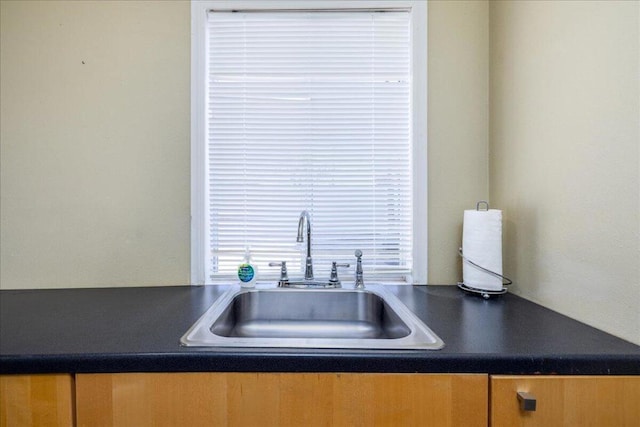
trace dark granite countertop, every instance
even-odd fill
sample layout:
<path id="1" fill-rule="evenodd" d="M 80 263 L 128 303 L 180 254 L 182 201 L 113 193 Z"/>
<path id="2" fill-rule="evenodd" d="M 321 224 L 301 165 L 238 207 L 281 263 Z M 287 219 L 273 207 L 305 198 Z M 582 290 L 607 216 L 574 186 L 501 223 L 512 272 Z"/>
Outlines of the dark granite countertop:
<path id="1" fill-rule="evenodd" d="M 437 334 L 445 341 L 445 348 L 435 351 L 417 351 L 359 350 L 186 348 L 180 346 L 180 337 L 228 287 L 206 286 L 181 286 L 173 287 L 36 290 L 0 290 L 0 373 L 159 372 L 255 371 L 270 372 L 411 372 L 440 373 L 640 375 L 640 347 L 576 321 L 514 295 L 508 294 L 489 300 L 465 294 L 454 286 L 392 286 L 388 287 Z"/>

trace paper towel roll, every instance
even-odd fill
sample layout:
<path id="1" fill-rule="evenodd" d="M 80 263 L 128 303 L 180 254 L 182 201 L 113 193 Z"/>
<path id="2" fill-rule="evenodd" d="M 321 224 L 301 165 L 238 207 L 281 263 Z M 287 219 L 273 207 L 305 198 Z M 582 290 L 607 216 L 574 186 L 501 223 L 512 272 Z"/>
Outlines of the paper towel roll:
<path id="1" fill-rule="evenodd" d="M 467 260 L 502 276 L 502 210 L 490 209 L 488 210 L 465 210 L 464 213 L 462 249 L 463 253 L 463 283 L 468 287 L 485 290 L 498 291 L 503 289 L 503 283 L 501 278 L 484 271 L 468 262 Z"/>

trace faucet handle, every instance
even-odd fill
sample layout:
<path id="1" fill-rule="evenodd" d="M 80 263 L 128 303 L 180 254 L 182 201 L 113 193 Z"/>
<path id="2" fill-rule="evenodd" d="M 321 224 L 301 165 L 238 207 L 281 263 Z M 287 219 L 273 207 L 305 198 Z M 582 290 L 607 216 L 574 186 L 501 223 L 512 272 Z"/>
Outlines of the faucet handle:
<path id="1" fill-rule="evenodd" d="M 355 282 L 355 288 L 358 289 L 364 289 L 363 273 L 362 266 L 362 251 L 358 249 L 357 249 L 354 254 L 356 258 Z"/>
<path id="2" fill-rule="evenodd" d="M 350 264 L 344 263 L 338 264 L 335 260 L 332 264 L 332 265 L 329 282 L 333 287 L 341 287 L 341 283 L 338 277 L 337 267 L 338 268 L 346 268 L 350 267 Z"/>
<path id="3" fill-rule="evenodd" d="M 278 287 L 282 287 L 287 285 L 289 281 L 287 269 L 286 265 L 286 261 L 281 261 L 283 262 L 271 262 L 268 264 L 271 268 L 277 266 L 281 267 L 280 276 L 280 278 L 278 282 Z"/>

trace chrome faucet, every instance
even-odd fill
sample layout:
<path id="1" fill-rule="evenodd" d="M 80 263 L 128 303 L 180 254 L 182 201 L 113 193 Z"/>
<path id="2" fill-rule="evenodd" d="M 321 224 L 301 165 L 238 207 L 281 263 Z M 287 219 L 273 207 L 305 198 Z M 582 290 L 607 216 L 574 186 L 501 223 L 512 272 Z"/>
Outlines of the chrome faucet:
<path id="1" fill-rule="evenodd" d="M 314 280 L 313 271 L 313 266 L 311 254 L 311 223 L 309 213 L 305 210 L 303 210 L 300 215 L 298 225 L 297 242 L 303 242 L 304 238 L 303 233 L 305 221 L 306 223 L 307 246 L 306 248 L 306 258 L 305 273 L 304 280 Z"/>

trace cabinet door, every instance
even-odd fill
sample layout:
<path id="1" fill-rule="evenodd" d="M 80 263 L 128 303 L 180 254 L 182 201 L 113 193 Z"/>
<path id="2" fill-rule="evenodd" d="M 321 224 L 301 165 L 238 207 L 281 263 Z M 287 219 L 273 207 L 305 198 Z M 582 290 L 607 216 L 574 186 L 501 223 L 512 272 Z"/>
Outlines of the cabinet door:
<path id="1" fill-rule="evenodd" d="M 491 406 L 490 413 L 491 425 L 496 427 L 509 426 L 562 426 L 601 427 L 606 426 L 625 427 L 640 427 L 640 376 L 623 377 L 617 376 L 491 376 Z M 517 392 L 528 392 L 535 398 L 536 406 L 534 411 L 521 410 Z"/>
<path id="2" fill-rule="evenodd" d="M 74 409 L 73 394 L 74 388 L 72 375 L 66 374 L 59 375 L 0 375 L 0 426 L 4 427 L 19 426 L 73 426 Z"/>
<path id="3" fill-rule="evenodd" d="M 488 406 L 488 375 L 365 374 L 335 373 L 145 373 L 141 374 L 79 374 L 76 379 L 77 419 L 79 426 L 173 426 L 177 425 L 254 426 L 361 426 L 392 425 L 486 426 Z"/>

